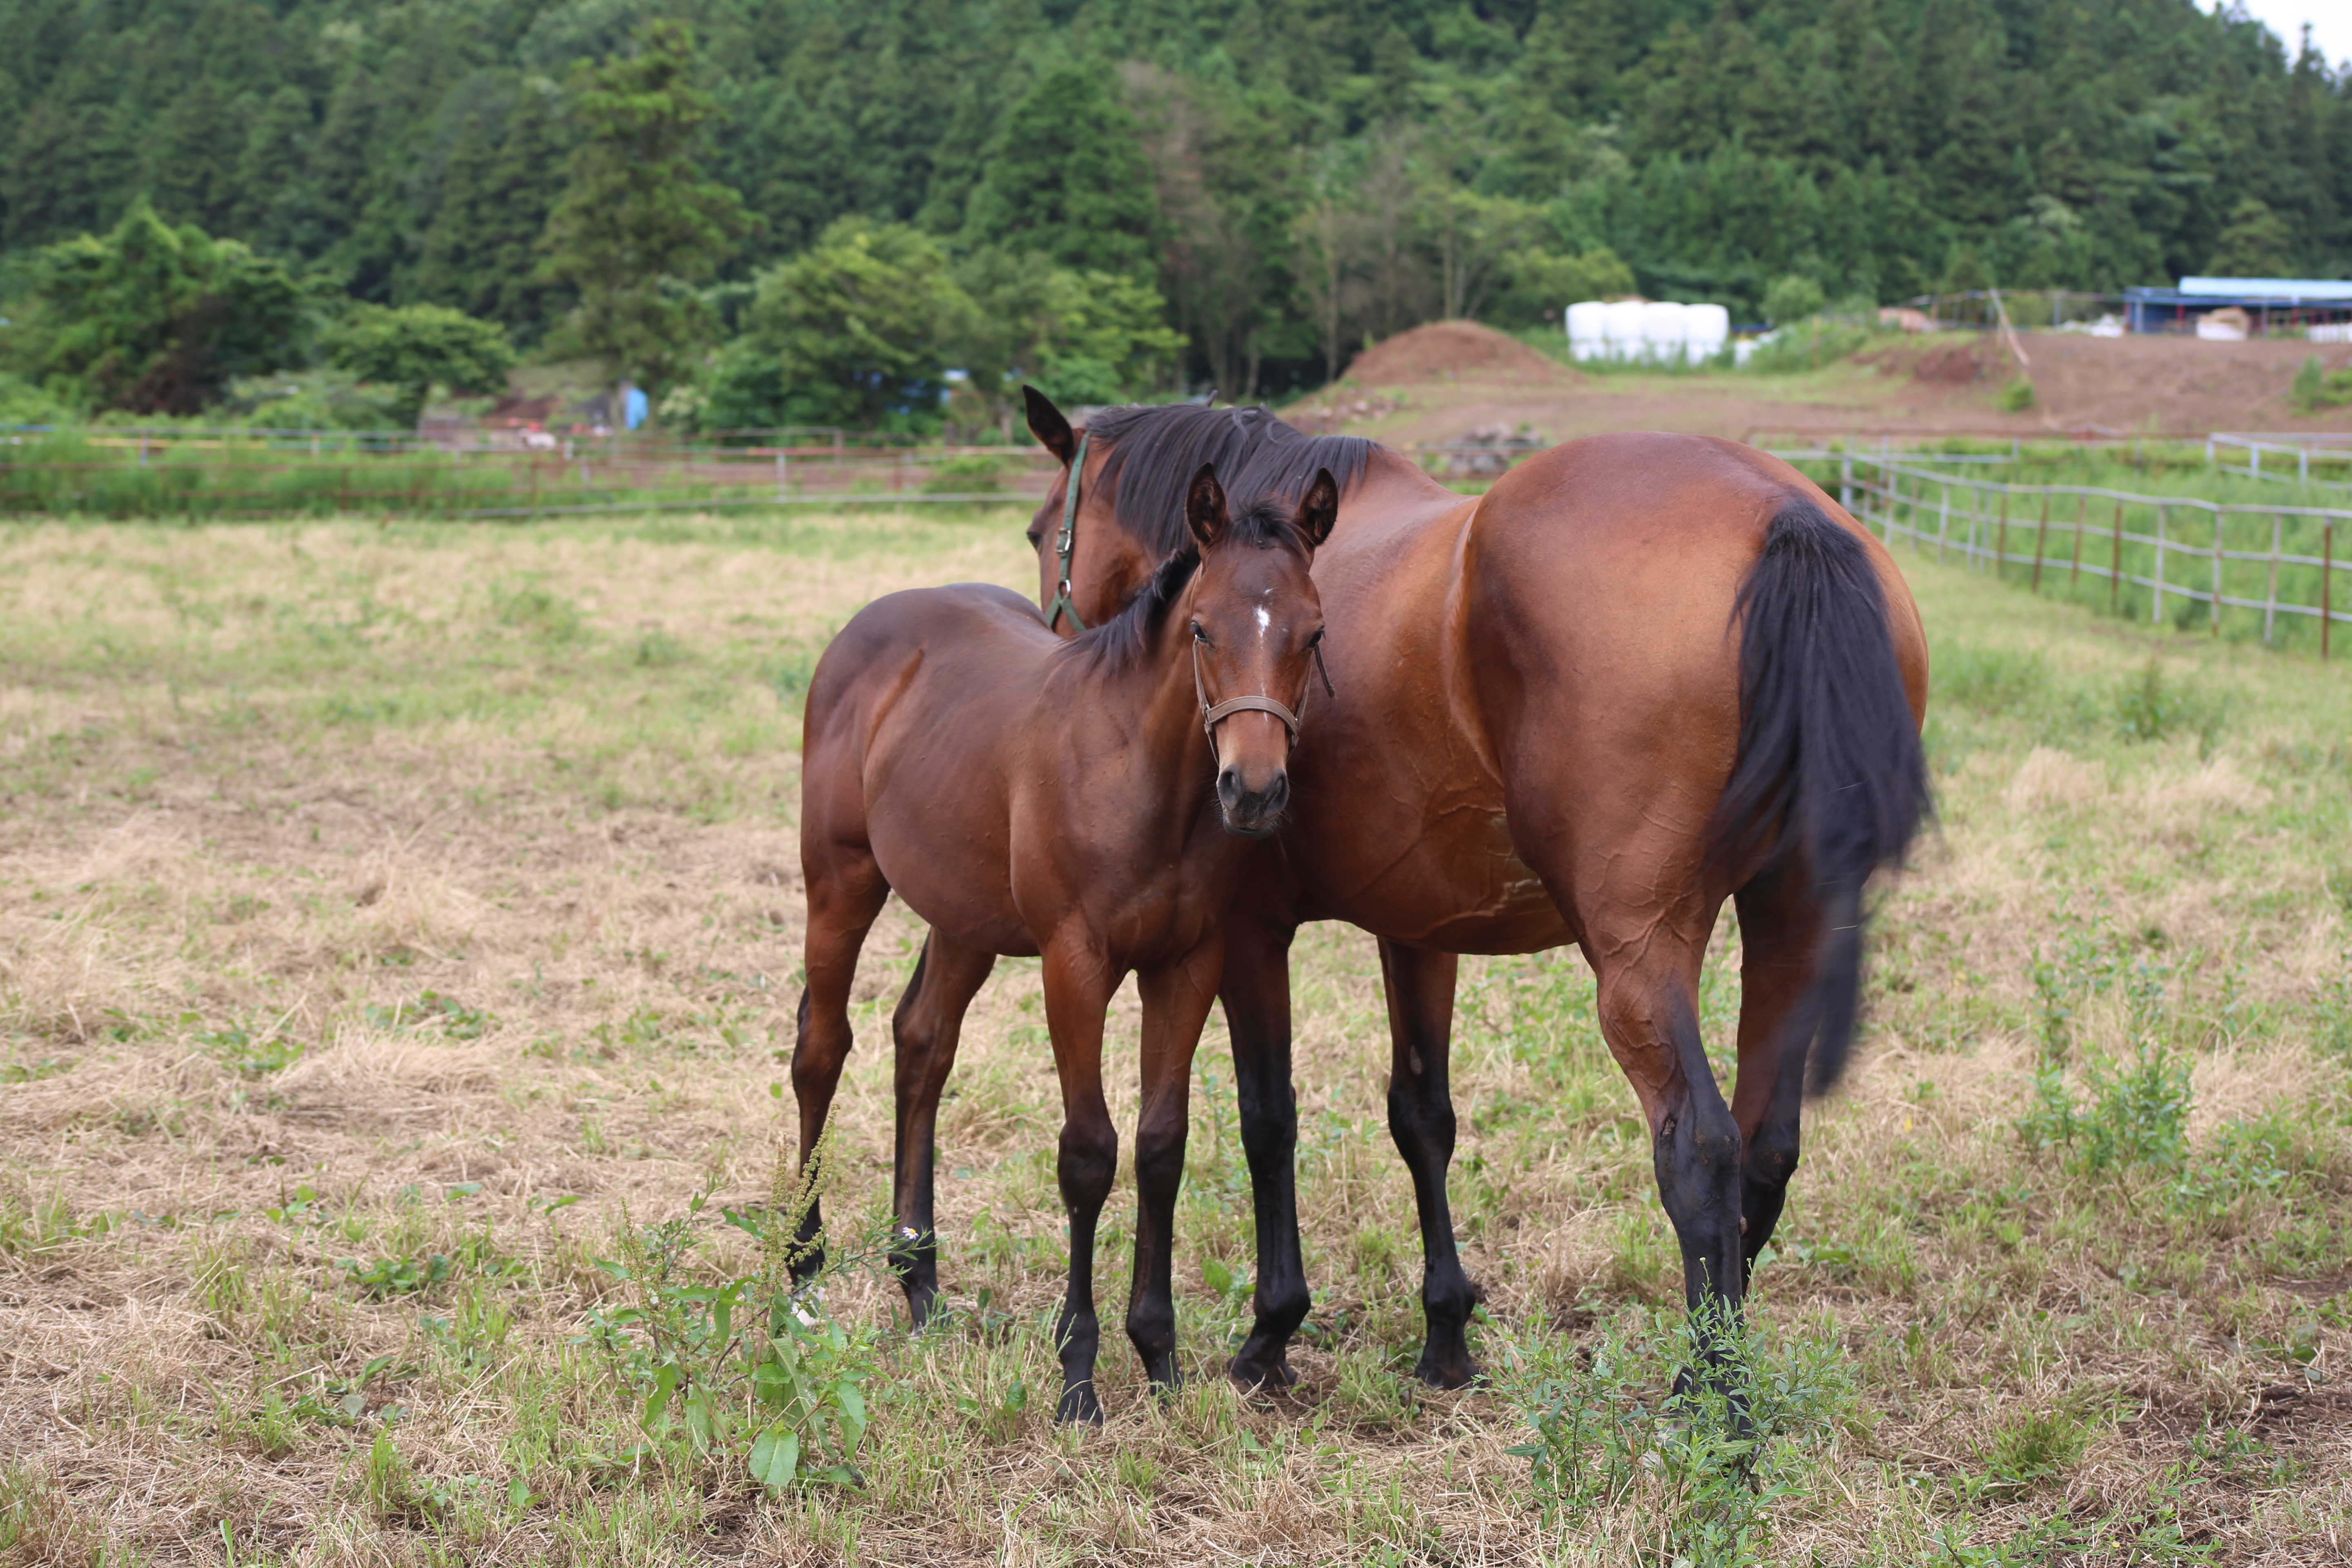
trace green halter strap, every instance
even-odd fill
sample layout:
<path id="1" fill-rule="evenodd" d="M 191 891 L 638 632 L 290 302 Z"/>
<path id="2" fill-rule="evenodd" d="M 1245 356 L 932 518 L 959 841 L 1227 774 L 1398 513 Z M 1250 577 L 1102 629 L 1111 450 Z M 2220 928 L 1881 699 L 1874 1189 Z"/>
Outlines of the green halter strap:
<path id="1" fill-rule="evenodd" d="M 1076 609 L 1071 589 L 1070 574 L 1075 542 L 1075 518 L 1079 502 L 1082 474 L 1091 433 L 1082 429 L 1070 468 L 1062 522 L 1056 544 L 1059 563 L 1059 580 L 1056 595 L 1046 609 L 1045 623 L 1049 630 L 1055 627 L 1066 612 L 1077 631 L 1088 629 Z"/>

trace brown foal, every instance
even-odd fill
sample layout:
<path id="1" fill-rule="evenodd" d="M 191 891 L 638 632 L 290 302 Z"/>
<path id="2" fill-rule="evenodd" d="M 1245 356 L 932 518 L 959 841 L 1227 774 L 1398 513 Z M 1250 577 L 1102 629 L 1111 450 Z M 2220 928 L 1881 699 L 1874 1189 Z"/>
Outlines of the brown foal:
<path id="1" fill-rule="evenodd" d="M 1424 1245 L 1423 1379 L 1451 1387 L 1475 1375 L 1465 1332 L 1475 1293 L 1458 1261 L 1444 1187 L 1456 1127 L 1446 1082 L 1457 956 L 1579 945 L 1597 975 L 1600 1026 L 1647 1117 L 1662 1199 L 1682 1246 L 1688 1304 L 1730 1321 L 1798 1164 L 1801 1099 L 1837 1079 L 1857 1020 L 1865 879 L 1903 855 L 1929 802 L 1917 731 L 1927 688 L 1926 647 L 1916 608 L 1890 556 L 1853 518 L 1789 465 L 1731 441 L 1658 434 L 1593 437 L 1536 454 L 1476 499 L 1452 493 L 1402 457 L 1366 441 L 1302 436 L 1261 409 L 1129 408 L 1097 416 L 1083 442 L 1050 401 L 1030 393 L 1030 429 L 1066 467 L 1032 528 L 1044 584 L 1086 623 L 1116 610 L 1166 545 L 1165 497 L 1189 464 L 1210 461 L 1252 494 L 1279 495 L 1309 463 L 1343 475 L 1339 521 L 1313 571 L 1328 617 L 1335 695 L 1292 773 L 1297 812 L 1251 867 L 1252 887 L 1228 920 L 1222 979 L 1257 1221 L 1256 1323 L 1231 1369 L 1243 1384 L 1288 1382 L 1286 1345 L 1308 1308 L 1293 1197 L 1288 944 L 1305 921 L 1343 919 L 1379 938 L 1391 1031 L 1391 1131 L 1413 1176 Z M 1696 981 L 1719 907 L 1733 899 L 1744 942 L 1737 1088 L 1727 1104 L 1708 1066 L 1697 1025 Z"/>
<path id="2" fill-rule="evenodd" d="M 1202 466 L 1185 487 L 1168 546 L 1130 600 L 1067 644 L 1046 629 L 1035 606 L 1002 588 L 968 584 L 887 595 L 856 616 L 821 658 L 805 705 L 801 840 L 808 904 L 806 973 L 793 1065 L 804 1166 L 819 1138 L 852 1037 L 847 1005 L 861 943 L 893 889 L 931 930 L 895 1026 L 898 1056 L 897 1256 L 918 1326 L 936 1295 L 931 1208 L 932 1125 L 964 1010 L 999 955 L 1042 955 L 1044 996 L 1065 1112 L 1057 1173 L 1071 1227 L 1068 1290 L 1056 1327 L 1065 1382 L 1057 1412 L 1063 1419 L 1100 1419 L 1092 1377 L 1100 1336 L 1092 1288 L 1095 1226 L 1112 1184 L 1118 1142 L 1102 1091 L 1105 1010 L 1125 976 L 1136 973 L 1142 1008 L 1136 1253 L 1127 1329 L 1155 1385 L 1178 1382 L 1171 1279 L 1172 1215 L 1185 1150 L 1191 1061 L 1223 965 L 1223 924 L 1253 844 L 1284 819 L 1294 745 L 1323 626 L 1309 566 L 1336 514 L 1337 483 L 1319 475 L 1293 506 L 1230 510 L 1212 468 Z M 803 1275 L 819 1265 L 820 1217 L 813 1199 L 803 1220 Z"/>

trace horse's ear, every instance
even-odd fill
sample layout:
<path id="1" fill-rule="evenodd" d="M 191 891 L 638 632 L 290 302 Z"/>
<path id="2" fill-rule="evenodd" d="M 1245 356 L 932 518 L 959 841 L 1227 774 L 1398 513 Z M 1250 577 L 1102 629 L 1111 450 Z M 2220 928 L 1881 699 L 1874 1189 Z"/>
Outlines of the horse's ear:
<path id="1" fill-rule="evenodd" d="M 1203 548 L 1213 548 L 1224 535 L 1229 523 L 1226 498 L 1214 475 L 1213 464 L 1204 464 L 1192 478 L 1187 488 L 1185 505 L 1186 521 L 1194 538 Z"/>
<path id="2" fill-rule="evenodd" d="M 1033 386 L 1024 384 L 1023 389 L 1028 427 L 1033 435 L 1066 466 L 1072 462 L 1076 450 L 1076 438 L 1070 424 L 1051 399 Z"/>
<path id="3" fill-rule="evenodd" d="M 1336 483 L 1328 469 L 1319 469 L 1302 500 L 1293 523 L 1310 550 L 1320 546 L 1328 537 L 1336 521 L 1338 493 Z"/>

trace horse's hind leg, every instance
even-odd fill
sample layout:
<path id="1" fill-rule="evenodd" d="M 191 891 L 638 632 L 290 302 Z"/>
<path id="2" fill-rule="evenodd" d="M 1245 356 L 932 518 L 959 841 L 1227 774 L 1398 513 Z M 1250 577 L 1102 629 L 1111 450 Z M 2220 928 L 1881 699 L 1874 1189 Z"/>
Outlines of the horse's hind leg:
<path id="1" fill-rule="evenodd" d="M 804 949 L 807 981 L 800 1004 L 792 1072 L 800 1121 L 800 1157 L 803 1177 L 822 1133 L 854 1036 L 847 1008 L 862 942 L 887 899 L 888 888 L 870 851 L 864 845 L 825 843 L 820 855 L 804 847 L 803 866 L 807 885 L 808 921 Z M 796 1281 L 813 1278 L 824 1265 L 819 1201 L 813 1187 L 804 1194 L 792 1269 Z"/>
<path id="2" fill-rule="evenodd" d="M 962 1021 L 973 996 L 993 968 L 995 954 L 950 942 L 934 930 L 929 933 L 913 975 L 894 1016 L 896 1135 L 894 1204 L 898 1225 L 889 1258 L 907 1296 L 912 1325 L 919 1330 L 928 1322 L 937 1293 L 937 1243 L 934 1225 L 935 1128 L 942 1087 L 955 1058 Z"/>
<path id="3" fill-rule="evenodd" d="M 1460 1264 L 1446 1189 L 1446 1173 L 1455 1144 L 1456 1121 L 1450 1099 L 1449 1064 L 1454 985 L 1459 968 L 1456 955 L 1408 947 L 1382 939 L 1379 944 L 1392 1039 L 1392 1061 L 1388 1100 L 1391 1132 L 1413 1180 L 1424 1258 L 1423 1292 L 1427 1338 L 1416 1372 L 1423 1382 L 1445 1388 L 1464 1387 L 1477 1374 L 1466 1343 L 1466 1322 L 1475 1304 L 1475 1289 Z"/>
<path id="4" fill-rule="evenodd" d="M 1704 937 L 1686 944 L 1644 923 L 1629 930 L 1622 942 L 1588 931 L 1585 948 L 1597 973 L 1600 1024 L 1606 1040 L 1638 1095 L 1652 1130 L 1654 1169 L 1664 1206 L 1675 1230 L 1684 1263 L 1686 1303 L 1700 1319 L 1706 1359 L 1718 1361 L 1723 1348 L 1711 1337 L 1736 1319 L 1743 1294 L 1745 1272 L 1740 1234 L 1744 1140 L 1707 1063 L 1695 1003 Z"/>
<path id="5" fill-rule="evenodd" d="M 1138 1122 L 1136 1155 L 1139 1213 L 1127 1331 L 1156 1388 L 1173 1388 L 1181 1381 L 1175 1357 L 1175 1325 L 1171 1275 L 1173 1213 L 1182 1173 L 1187 1137 L 1191 1064 L 1221 975 L 1220 943 L 1213 940 L 1176 964 L 1139 974 L 1142 1016 L 1140 1066 L 1142 1101 Z"/>
<path id="6" fill-rule="evenodd" d="M 1803 1012 L 1818 970 L 1822 914 L 1807 877 L 1786 869 L 1751 883 L 1735 897 L 1742 936 L 1742 990 L 1738 1040 L 1738 1073 L 1731 1108 L 1744 1143 L 1741 1190 L 1743 1277 L 1773 1233 L 1799 1160 L 1801 1105 L 1809 1045 L 1819 1023 L 1818 1015 Z"/>

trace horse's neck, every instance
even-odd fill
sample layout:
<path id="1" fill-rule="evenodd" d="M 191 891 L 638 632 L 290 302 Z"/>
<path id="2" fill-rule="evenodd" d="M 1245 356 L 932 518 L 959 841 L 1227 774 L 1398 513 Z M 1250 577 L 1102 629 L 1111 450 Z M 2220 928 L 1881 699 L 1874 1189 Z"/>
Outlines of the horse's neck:
<path id="1" fill-rule="evenodd" d="M 1202 781 L 1213 769 L 1213 757 L 1203 736 L 1190 654 L 1190 616 L 1181 604 L 1168 607 L 1141 657 L 1106 679 L 1103 698 L 1131 716 L 1129 731 L 1145 762 L 1136 776 L 1146 782 L 1147 799 L 1137 804 L 1151 817 L 1190 812 L 1200 795 Z"/>

